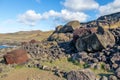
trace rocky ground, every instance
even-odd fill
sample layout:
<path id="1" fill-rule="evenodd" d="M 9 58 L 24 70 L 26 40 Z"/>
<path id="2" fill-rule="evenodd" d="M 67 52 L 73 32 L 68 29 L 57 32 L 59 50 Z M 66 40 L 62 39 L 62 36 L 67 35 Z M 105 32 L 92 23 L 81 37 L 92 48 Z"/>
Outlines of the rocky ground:
<path id="1" fill-rule="evenodd" d="M 113 15 L 103 16 L 94 21 L 89 22 L 87 23 L 81 24 L 77 21 L 73 21 L 69 22 L 63 26 L 61 25 L 57 27 L 56 28 L 56 29 L 47 39 L 41 40 L 31 38 L 31 40 L 27 40 L 20 42 L 19 41 L 19 46 L 12 48 L 1 49 L 0 52 L 0 80 L 52 80 L 120 80 L 120 32 L 119 23 L 118 25 L 120 19 L 119 15 L 120 13 L 115 13 L 113 17 Z M 25 61 L 21 60 L 23 55 L 27 55 L 26 59 Z M 108 23 L 109 17 L 110 17 L 110 23 Z M 35 34 L 33 31 L 31 35 Z M 12 44 L 16 45 L 16 42 Z M 104 29 L 105 26 L 109 26 L 105 28 Z M 113 29 L 113 26 L 117 26 L 115 27 Z M 109 16 L 112 16 L 112 20 L 111 17 Z M 7 55 L 7 57 L 4 56 Z M 103 17 L 108 17 L 106 18 Z M 26 34 L 28 33 L 23 33 Z M 23 51 L 25 50 L 26 52 Z"/>

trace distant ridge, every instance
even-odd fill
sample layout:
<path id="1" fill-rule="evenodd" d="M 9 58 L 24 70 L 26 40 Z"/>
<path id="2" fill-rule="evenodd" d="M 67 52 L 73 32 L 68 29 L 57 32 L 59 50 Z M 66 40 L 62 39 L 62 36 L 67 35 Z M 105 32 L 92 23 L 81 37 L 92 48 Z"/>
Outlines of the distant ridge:
<path id="1" fill-rule="evenodd" d="M 8 34 L 33 34 L 36 33 L 34 34 L 42 32 L 41 30 L 32 30 L 30 31 L 20 31 L 13 33 L 5 33 Z"/>

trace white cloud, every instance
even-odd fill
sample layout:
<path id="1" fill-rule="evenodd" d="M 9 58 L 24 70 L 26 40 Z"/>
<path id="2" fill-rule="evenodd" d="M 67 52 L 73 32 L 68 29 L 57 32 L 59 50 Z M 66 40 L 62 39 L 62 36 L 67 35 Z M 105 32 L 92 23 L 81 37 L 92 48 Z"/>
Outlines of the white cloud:
<path id="1" fill-rule="evenodd" d="M 77 11 L 83 11 L 87 10 L 96 9 L 100 6 L 99 5 L 96 1 L 95 3 L 95 0 L 65 0 L 65 2 L 63 4 L 65 7 L 66 8 L 70 10 Z"/>
<path id="2" fill-rule="evenodd" d="M 109 3 L 106 5 L 100 6 L 99 11 L 100 11 L 100 15 L 104 15 L 113 13 L 118 12 L 120 12 L 120 0 L 114 0 L 113 2 Z"/>
<path id="3" fill-rule="evenodd" d="M 67 22 L 65 21 L 77 20 L 82 21 L 80 22 L 86 21 L 86 20 L 88 16 L 85 14 L 81 12 L 74 12 L 64 9 L 62 10 L 60 11 L 62 12 L 57 12 L 53 10 L 51 10 L 48 12 L 43 13 L 42 15 L 42 19 L 47 19 L 51 17 L 53 18 L 53 17 L 58 20 L 63 21 Z"/>
<path id="4" fill-rule="evenodd" d="M 17 21 L 24 24 L 32 26 L 34 26 L 37 22 L 38 21 L 41 19 L 41 14 L 37 13 L 36 12 L 32 10 L 29 10 L 27 11 L 23 14 L 21 14 L 18 16 L 18 20 Z"/>
<path id="5" fill-rule="evenodd" d="M 42 14 L 34 12 L 36 11 L 30 10 L 26 11 L 25 13 L 21 14 L 18 16 L 18 20 L 17 21 L 24 24 L 31 26 L 35 26 L 38 21 L 42 20 L 46 20 L 51 18 L 54 19 L 64 22 L 67 22 L 73 20 L 77 20 L 81 22 L 86 21 L 88 16 L 89 15 L 84 14 L 86 13 L 80 12 L 75 11 L 77 12 L 75 12 L 64 9 L 64 10 L 59 11 L 61 12 L 57 12 L 53 10 L 47 11 L 49 12 L 45 12 Z"/>
<path id="6" fill-rule="evenodd" d="M 81 22 L 83 22 L 87 20 L 88 15 L 84 14 L 86 13 L 80 12 L 74 12 L 64 9 L 65 10 L 61 10 L 61 13 L 60 18 L 65 21 L 77 20 Z"/>
<path id="7" fill-rule="evenodd" d="M 60 13 L 53 10 L 49 10 L 51 11 L 45 12 L 42 14 L 42 19 L 47 19 L 51 17 L 59 17 L 60 15 Z"/>
<path id="8" fill-rule="evenodd" d="M 64 0 L 66 1 L 62 3 L 64 7 L 64 9 L 63 9 L 59 12 L 52 10 L 47 11 L 41 14 L 42 13 L 37 13 L 33 10 L 29 10 L 24 13 L 19 15 L 18 17 L 18 21 L 27 25 L 34 26 L 35 26 L 38 21 L 43 20 L 47 20 L 51 19 L 56 20 L 63 22 L 67 22 L 73 20 L 77 20 L 81 22 L 83 22 L 87 20 L 88 16 L 88 15 L 83 12 L 87 10 L 97 9 L 99 6 L 100 5 L 96 2 L 94 1 L 96 0 Z M 41 0 L 35 0 L 38 2 Z"/>

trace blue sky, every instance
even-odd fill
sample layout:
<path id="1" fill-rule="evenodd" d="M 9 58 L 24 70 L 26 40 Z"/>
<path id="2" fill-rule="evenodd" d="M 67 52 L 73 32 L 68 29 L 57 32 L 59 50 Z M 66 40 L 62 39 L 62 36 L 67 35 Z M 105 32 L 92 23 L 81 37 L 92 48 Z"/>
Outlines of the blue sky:
<path id="1" fill-rule="evenodd" d="M 56 26 L 61 24 L 63 25 L 68 22 L 72 20 L 78 20 L 81 22 L 85 22 L 96 19 L 97 18 L 100 16 L 113 13 L 116 12 L 120 12 L 120 1 L 118 0 L 0 0 L 0 33 L 7 33 L 20 31 L 37 30 L 47 31 L 50 30 L 54 30 Z"/>

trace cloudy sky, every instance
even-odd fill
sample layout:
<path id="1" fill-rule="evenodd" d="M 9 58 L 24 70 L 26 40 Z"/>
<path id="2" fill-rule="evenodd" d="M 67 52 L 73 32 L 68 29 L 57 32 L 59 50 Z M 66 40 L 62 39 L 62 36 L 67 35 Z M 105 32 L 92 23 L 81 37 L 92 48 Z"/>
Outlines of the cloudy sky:
<path id="1" fill-rule="evenodd" d="M 54 30 L 57 25 L 61 24 L 65 25 L 64 24 L 72 20 L 78 20 L 81 22 L 85 22 L 96 19 L 97 18 L 100 16 L 113 13 L 116 12 L 120 12 L 120 0 L 0 0 L 0 33 L 5 33 L 21 31 L 34 30 L 44 30 L 42 31 Z"/>

